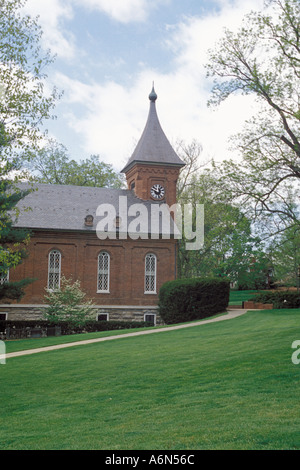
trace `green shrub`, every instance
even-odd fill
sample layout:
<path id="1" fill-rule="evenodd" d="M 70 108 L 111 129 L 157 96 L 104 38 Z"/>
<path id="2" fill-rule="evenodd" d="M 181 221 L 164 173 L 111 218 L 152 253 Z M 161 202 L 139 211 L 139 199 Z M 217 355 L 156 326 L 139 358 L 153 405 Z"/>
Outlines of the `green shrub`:
<path id="1" fill-rule="evenodd" d="M 33 321 L 28 320 L 24 321 L 20 320 L 21 321 L 7 320 L 0 320 L 0 333 L 4 333 L 7 327 L 8 328 L 24 329 L 29 328 L 42 328 L 46 329 L 48 327 L 53 326 L 53 325 L 46 321 L 40 320 L 31 320 Z"/>
<path id="2" fill-rule="evenodd" d="M 130 321 L 95 321 L 91 320 L 86 322 L 82 328 L 78 327 L 78 333 L 83 332 L 81 331 L 87 332 L 110 331 L 114 330 L 129 329 L 136 328 L 153 327 L 153 324 L 148 322 Z M 69 324 L 69 330 L 69 331 L 74 330 L 73 326 Z M 62 322 L 59 326 L 63 326 Z M 67 332 L 68 328 L 65 328 Z M 69 333 L 63 333 L 66 334 L 71 334 Z"/>
<path id="3" fill-rule="evenodd" d="M 270 291 L 261 293 L 252 296 L 250 300 L 257 302 L 272 304 L 275 309 L 290 308 L 300 308 L 300 294 L 296 291 Z"/>
<path id="4" fill-rule="evenodd" d="M 154 327 L 151 323 L 147 322 L 129 321 L 86 321 L 84 325 L 76 326 L 71 322 L 65 321 L 57 321 L 56 323 L 40 320 L 14 321 L 12 320 L 0 320 L 0 333 L 4 334 L 6 328 L 12 328 L 25 330 L 29 328 L 40 328 L 45 330 L 49 327 L 57 326 L 61 327 L 61 335 L 79 334 L 85 332 L 89 332 L 108 331 L 125 329 L 149 327 Z"/>
<path id="5" fill-rule="evenodd" d="M 181 279 L 167 282 L 161 287 L 159 295 L 159 312 L 162 319 L 166 324 L 184 322 L 208 317 L 225 311 L 228 305 L 230 288 L 230 281 L 222 278 L 198 278 L 196 279 Z"/>
<path id="6" fill-rule="evenodd" d="M 92 301 L 85 298 L 86 294 L 80 289 L 80 281 L 73 282 L 72 279 L 67 279 L 62 275 L 61 281 L 61 285 L 59 289 L 52 290 L 46 289 L 47 293 L 45 297 L 46 302 L 48 305 L 45 311 L 45 319 L 51 323 L 55 323 L 61 321 L 66 321 L 70 323 L 75 327 L 83 326 L 93 313 L 92 305 Z"/>

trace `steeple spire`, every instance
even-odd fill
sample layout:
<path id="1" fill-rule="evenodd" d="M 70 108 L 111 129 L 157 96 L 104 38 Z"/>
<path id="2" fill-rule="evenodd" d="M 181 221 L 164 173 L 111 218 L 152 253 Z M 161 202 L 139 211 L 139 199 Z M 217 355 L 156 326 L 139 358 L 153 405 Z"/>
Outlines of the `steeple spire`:
<path id="1" fill-rule="evenodd" d="M 149 95 L 149 100 L 153 102 L 155 102 L 157 99 L 157 95 L 154 89 L 154 81 L 153 83 L 152 90 L 150 94 Z"/>
<path id="2" fill-rule="evenodd" d="M 157 115 L 156 106 L 157 95 L 154 88 L 154 84 L 153 82 L 152 90 L 150 94 L 149 93 L 150 107 L 147 122 L 141 137 L 132 155 L 127 164 L 121 172 L 126 173 L 137 163 L 142 164 L 148 164 L 164 165 L 182 168 L 185 164 L 178 156 L 172 147 L 165 134 L 161 126 Z"/>

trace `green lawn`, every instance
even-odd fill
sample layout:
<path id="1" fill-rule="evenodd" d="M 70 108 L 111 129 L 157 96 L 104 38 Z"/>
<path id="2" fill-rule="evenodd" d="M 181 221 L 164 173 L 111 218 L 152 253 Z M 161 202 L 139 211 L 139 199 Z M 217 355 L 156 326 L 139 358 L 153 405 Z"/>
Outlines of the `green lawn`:
<path id="1" fill-rule="evenodd" d="M 6 352 L 9 353 L 28 349 L 32 349 L 67 343 L 92 339 L 110 336 L 121 335 L 125 333 L 129 333 L 142 331 L 149 328 L 131 328 L 133 329 L 116 330 L 99 332 L 80 334 L 76 334 L 65 336 L 52 337 L 28 339 L 16 340 L 12 340 L 6 341 Z"/>
<path id="2" fill-rule="evenodd" d="M 246 290 L 242 291 L 234 290 L 230 290 L 229 306 L 230 305 L 242 305 L 242 302 L 251 299 L 252 296 L 256 294 L 259 292 L 256 290 Z"/>
<path id="3" fill-rule="evenodd" d="M 122 335 L 128 333 L 137 333 L 141 331 L 164 328 L 174 326 L 171 324 L 169 325 L 163 325 L 155 327 L 134 328 L 119 330 L 115 330 L 99 332 L 88 333 L 82 334 L 76 334 L 65 336 L 50 337 L 40 338 L 31 338 L 19 340 L 10 340 L 6 341 L 6 353 L 14 352 L 51 346 L 56 345 L 99 338 L 111 336 Z M 194 323 L 201 322 L 206 320 L 210 320 L 220 316 L 227 315 L 228 313 L 226 310 L 225 312 L 208 317 L 203 320 L 196 320 L 192 322 Z"/>
<path id="4" fill-rule="evenodd" d="M 0 365 L 1 394 L 0 449 L 92 449 L 129 450 L 148 449 L 152 450 L 233 449 L 300 449 L 300 408 L 299 403 L 300 365 L 294 365 L 291 360 L 293 341 L 300 340 L 300 309 L 251 312 L 233 320 L 144 336 L 129 338 L 8 359 L 6 365 Z"/>

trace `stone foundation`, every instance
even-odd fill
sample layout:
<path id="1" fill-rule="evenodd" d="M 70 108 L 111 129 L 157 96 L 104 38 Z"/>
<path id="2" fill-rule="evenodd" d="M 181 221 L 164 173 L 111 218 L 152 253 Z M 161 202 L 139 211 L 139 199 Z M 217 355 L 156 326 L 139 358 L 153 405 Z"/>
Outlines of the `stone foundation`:
<path id="1" fill-rule="evenodd" d="M 94 306 L 94 315 L 92 315 L 91 320 L 97 320 L 99 315 L 103 315 L 103 317 L 110 321 L 134 321 L 141 322 L 145 321 L 145 315 L 155 315 L 155 320 L 154 324 L 158 325 L 163 323 L 158 312 L 158 307 L 152 306 Z M 44 305 L 1 305 L 0 306 L 0 319 L 2 314 L 6 314 L 6 320 L 17 321 L 43 320 L 43 310 L 47 307 Z"/>

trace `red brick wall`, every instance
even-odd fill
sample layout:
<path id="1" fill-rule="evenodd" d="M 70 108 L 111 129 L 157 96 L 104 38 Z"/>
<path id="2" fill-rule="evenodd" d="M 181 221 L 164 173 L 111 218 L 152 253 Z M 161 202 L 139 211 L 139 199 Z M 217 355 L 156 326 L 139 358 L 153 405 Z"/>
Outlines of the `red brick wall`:
<path id="1" fill-rule="evenodd" d="M 165 187 L 165 202 L 170 206 L 176 203 L 176 185 L 180 170 L 175 167 L 169 167 L 154 165 L 148 165 L 136 164 L 126 175 L 128 189 L 131 189 L 132 182 L 136 185 L 134 189 L 136 196 L 144 200 L 151 200 L 150 191 L 153 184 L 160 183 Z"/>
<path id="2" fill-rule="evenodd" d="M 10 280 L 17 280 L 26 277 L 38 279 L 26 288 L 26 294 L 22 299 L 21 304 L 39 304 L 43 303 L 48 277 L 48 254 L 53 249 L 57 249 L 62 253 L 61 272 L 66 277 L 81 281 L 81 287 L 92 300 L 98 305 L 157 305 L 159 287 L 165 282 L 175 278 L 176 260 L 176 240 L 99 240 L 95 233 L 59 233 L 42 231 L 34 233 L 29 246 L 29 255 L 20 266 L 10 272 Z M 110 293 L 97 293 L 97 277 L 98 255 L 102 249 L 110 253 Z M 157 294 L 144 294 L 144 281 L 145 257 L 147 253 L 154 253 L 157 257 Z"/>

